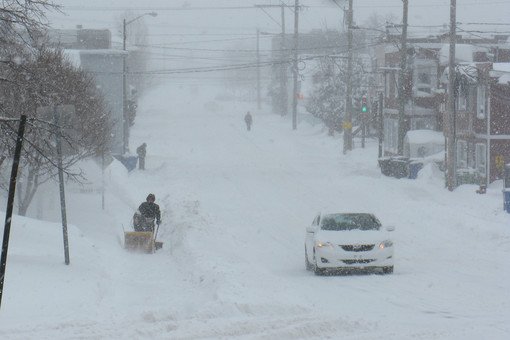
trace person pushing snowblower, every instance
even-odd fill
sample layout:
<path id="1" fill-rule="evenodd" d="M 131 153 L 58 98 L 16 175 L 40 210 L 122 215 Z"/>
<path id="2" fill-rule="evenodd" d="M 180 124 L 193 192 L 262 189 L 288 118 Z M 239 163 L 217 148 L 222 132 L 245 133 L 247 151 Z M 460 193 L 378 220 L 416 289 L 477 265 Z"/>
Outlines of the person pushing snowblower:
<path id="1" fill-rule="evenodd" d="M 137 211 L 133 217 L 133 224 L 135 231 L 154 231 L 154 221 L 159 226 L 161 222 L 161 215 L 159 205 L 155 203 L 155 195 L 151 193 L 147 197 L 145 202 L 141 203 Z"/>
<path id="2" fill-rule="evenodd" d="M 149 194 L 146 199 L 146 202 L 143 202 L 133 216 L 133 232 L 124 232 L 125 240 L 125 248 L 129 250 L 140 250 L 148 253 L 152 253 L 156 250 L 162 248 L 163 244 L 164 243 L 156 241 L 157 234 L 161 223 L 161 214 L 159 205 L 155 203 L 155 194 Z M 154 227 L 156 223 L 157 228 Z"/>

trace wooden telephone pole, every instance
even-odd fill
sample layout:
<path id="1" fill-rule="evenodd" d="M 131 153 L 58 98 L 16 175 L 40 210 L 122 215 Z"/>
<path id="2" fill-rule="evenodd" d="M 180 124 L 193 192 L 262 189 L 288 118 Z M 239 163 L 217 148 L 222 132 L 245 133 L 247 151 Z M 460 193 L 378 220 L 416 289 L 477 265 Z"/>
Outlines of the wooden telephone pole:
<path id="1" fill-rule="evenodd" d="M 405 134 L 407 133 L 407 121 L 405 117 L 405 106 L 407 99 L 407 90 L 406 92 L 408 78 L 407 75 L 407 39 L 408 17 L 408 0 L 403 0 L 403 23 L 402 27 L 400 59 L 399 82 L 398 98 L 399 102 L 398 129 L 398 155 L 403 155 Z"/>
<path id="2" fill-rule="evenodd" d="M 15 191 L 17 182 L 18 169 L 20 161 L 23 140 L 27 117 L 25 115 L 21 115 L 16 142 L 16 144 L 12 166 L 9 187 L 7 206 L 5 215 L 5 219 L 0 266 L 0 307 L 2 300 L 7 258 L 10 234 L 12 215 L 14 204 Z"/>
<path id="3" fill-rule="evenodd" d="M 280 51 L 279 55 L 280 63 L 281 63 L 279 72 L 280 82 L 280 94 L 279 92 L 280 99 L 280 103 L 279 107 L 281 116 L 284 116 L 288 114 L 288 100 L 287 77 L 287 71 L 288 65 L 286 61 L 287 56 L 286 49 L 286 43 L 285 20 L 285 7 L 288 6 L 282 3 L 278 5 L 255 5 L 255 7 L 260 9 L 272 20 L 281 27 Z M 281 12 L 281 23 L 279 23 L 271 16 L 264 10 L 267 8 L 280 8 Z"/>
<path id="4" fill-rule="evenodd" d="M 299 34 L 298 30 L 299 24 L 299 0 L 295 0 L 294 13 L 294 47 L 293 70 L 293 97 L 292 106 L 293 110 L 292 121 L 292 126 L 293 130 L 297 130 L 297 108 L 298 90 L 299 92 L 298 85 L 298 58 L 299 38 L 298 34 Z"/>
<path id="5" fill-rule="evenodd" d="M 352 134 L 352 79 L 353 67 L 352 63 L 353 55 L 353 36 L 352 32 L 353 18 L 353 0 L 349 0 L 349 7 L 347 15 L 348 41 L 347 69 L 346 85 L 345 114 L 343 124 L 344 139 L 343 152 L 345 154 L 353 149 Z"/>
<path id="6" fill-rule="evenodd" d="M 450 9 L 450 31 L 449 36 L 450 40 L 449 57 L 447 96 L 447 142 L 446 149 L 447 158 L 446 156 L 447 166 L 447 188 L 452 192 L 456 185 L 455 153 L 455 128 L 454 124 L 455 114 L 455 62 L 456 30 L 456 0 L 451 0 Z"/>

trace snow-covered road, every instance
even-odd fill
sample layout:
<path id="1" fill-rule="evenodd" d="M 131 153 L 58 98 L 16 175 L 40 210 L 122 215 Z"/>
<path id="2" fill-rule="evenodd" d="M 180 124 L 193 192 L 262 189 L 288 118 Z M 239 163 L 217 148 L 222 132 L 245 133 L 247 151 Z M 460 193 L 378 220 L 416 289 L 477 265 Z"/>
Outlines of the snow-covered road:
<path id="1" fill-rule="evenodd" d="M 143 99 L 132 135 L 131 149 L 145 141 L 148 145 L 147 170 L 113 178 L 108 186 L 106 212 L 98 211 L 97 195 L 69 195 L 70 219 L 80 235 L 71 240 L 80 243 L 83 253 L 73 253 L 79 268 L 72 272 L 69 282 L 88 291 L 81 296 L 67 284 L 55 281 L 68 275 L 62 268 L 49 268 L 58 274 L 43 282 L 45 289 L 62 291 L 60 298 L 24 294 L 20 288 L 30 288 L 29 258 L 13 262 L 9 277 L 20 289 L 7 296 L 0 320 L 0 338 L 160 338 L 164 339 L 233 338 L 293 339 L 297 338 L 376 339 L 507 339 L 510 335 L 510 268 L 510 216 L 502 212 L 500 187 L 489 188 L 487 195 L 475 195 L 473 186 L 464 186 L 451 193 L 443 189 L 442 180 L 432 169 L 425 169 L 418 180 L 398 180 L 381 176 L 377 164 L 377 145 L 371 140 L 367 147 L 342 156 L 341 139 L 328 137 L 320 128 L 301 123 L 297 131 L 292 131 L 290 121 L 266 112 L 253 112 L 255 126 L 251 132 L 246 131 L 242 117 L 251 107 L 244 103 L 217 102 L 211 106 L 215 93 L 204 88 L 200 94 L 191 96 L 185 87 L 180 89 L 167 86 L 153 91 Z M 385 225 L 395 225 L 396 265 L 394 275 L 345 275 L 317 277 L 304 269 L 304 230 L 318 210 L 374 212 Z M 128 254 L 120 246 L 121 224 L 127 225 L 133 210 L 152 191 L 164 212 L 160 238 L 165 244 L 164 249 L 153 255 Z M 86 275 L 79 275 L 86 258 L 89 262 Z"/>

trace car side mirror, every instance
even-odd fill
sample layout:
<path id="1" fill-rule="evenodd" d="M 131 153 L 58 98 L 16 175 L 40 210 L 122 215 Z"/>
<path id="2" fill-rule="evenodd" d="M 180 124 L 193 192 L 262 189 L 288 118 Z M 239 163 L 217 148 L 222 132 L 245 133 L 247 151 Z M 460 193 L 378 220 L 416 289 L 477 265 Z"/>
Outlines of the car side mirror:
<path id="1" fill-rule="evenodd" d="M 315 231 L 314 227 L 310 226 L 309 225 L 306 229 L 306 232 L 310 233 L 314 233 Z"/>
<path id="2" fill-rule="evenodd" d="M 394 231 L 395 229 L 395 227 L 393 226 L 386 226 L 386 230 L 390 232 Z"/>

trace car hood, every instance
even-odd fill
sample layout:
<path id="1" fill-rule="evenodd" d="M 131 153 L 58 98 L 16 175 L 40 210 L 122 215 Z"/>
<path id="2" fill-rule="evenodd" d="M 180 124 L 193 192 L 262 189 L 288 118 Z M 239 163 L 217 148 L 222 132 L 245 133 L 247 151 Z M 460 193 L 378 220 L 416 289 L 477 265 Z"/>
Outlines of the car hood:
<path id="1" fill-rule="evenodd" d="M 341 245 L 348 244 L 374 244 L 389 239 L 388 235 L 382 231 L 363 231 L 359 230 L 341 231 L 327 231 L 321 230 L 315 234 L 315 240 L 323 242 L 328 242 Z"/>

